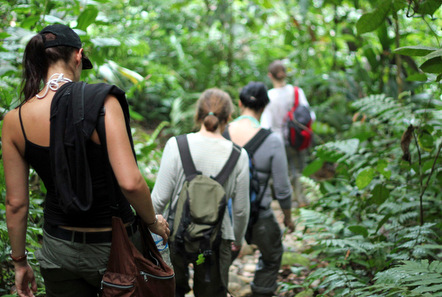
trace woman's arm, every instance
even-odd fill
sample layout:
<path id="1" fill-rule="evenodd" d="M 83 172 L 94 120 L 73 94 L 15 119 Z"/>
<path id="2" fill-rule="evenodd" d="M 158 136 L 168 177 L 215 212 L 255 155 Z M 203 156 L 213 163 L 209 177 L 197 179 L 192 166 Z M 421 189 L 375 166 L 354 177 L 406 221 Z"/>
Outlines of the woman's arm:
<path id="1" fill-rule="evenodd" d="M 246 151 L 243 148 L 241 151 L 241 155 L 236 166 L 240 169 L 236 177 L 235 196 L 232 202 L 233 228 L 234 227 L 235 240 L 234 245 L 237 247 L 241 246 L 243 239 L 245 235 L 248 223 L 250 210 L 249 193 L 249 171 L 248 156 Z"/>
<path id="2" fill-rule="evenodd" d="M 171 199 L 177 185 L 178 181 L 178 175 L 177 164 L 182 161 L 179 156 L 177 143 L 175 138 L 170 138 L 167 142 L 164 149 L 159 169 L 156 180 L 155 185 L 152 192 L 152 197 L 155 209 L 159 213 L 163 213 L 168 203 L 170 203 L 172 199 Z"/>
<path id="3" fill-rule="evenodd" d="M 273 185 L 276 198 L 279 202 L 279 203 L 284 215 L 284 224 L 288 229 L 289 233 L 293 232 L 295 227 L 291 217 L 291 199 L 292 191 L 289 177 L 288 172 L 288 167 L 286 154 L 284 145 L 279 138 L 274 135 L 270 135 L 273 139 L 272 146 L 272 150 L 273 154 L 271 170 L 272 173 Z"/>
<path id="4" fill-rule="evenodd" d="M 105 100 L 104 106 L 106 111 L 105 118 L 105 126 L 107 146 L 110 163 L 116 178 L 123 193 L 129 202 L 134 208 L 139 216 L 148 224 L 156 223 L 149 227 L 151 231 L 161 236 L 166 241 L 169 235 L 168 224 L 161 215 L 155 216 L 155 212 L 153 207 L 149 189 L 135 161 L 126 128 L 123 111 L 117 99 L 113 96 L 108 96 Z"/>
<path id="5" fill-rule="evenodd" d="M 28 181 L 29 167 L 20 152 L 17 146 L 16 138 L 20 135 L 17 111 L 13 110 L 6 115 L 3 122 L 2 139 L 2 156 L 5 174 L 6 190 L 6 219 L 11 248 L 11 255 L 13 259 L 22 258 L 21 261 L 14 261 L 15 273 L 15 282 L 19 296 L 33 296 L 28 284 L 31 284 L 32 291 L 36 292 L 37 287 L 32 269 L 28 264 L 26 258 L 21 257 L 25 255 L 26 249 L 26 236 L 27 222 L 29 207 L 29 196 Z"/>

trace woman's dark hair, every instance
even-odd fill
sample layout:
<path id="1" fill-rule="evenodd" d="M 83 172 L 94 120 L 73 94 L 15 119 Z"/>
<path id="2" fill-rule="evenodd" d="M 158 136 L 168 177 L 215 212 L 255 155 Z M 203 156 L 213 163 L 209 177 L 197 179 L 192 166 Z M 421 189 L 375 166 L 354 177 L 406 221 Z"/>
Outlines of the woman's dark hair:
<path id="1" fill-rule="evenodd" d="M 75 49 L 74 47 L 64 46 L 49 47 L 45 49 L 43 37 L 47 40 L 53 40 L 57 37 L 51 33 L 47 33 L 45 34 L 37 34 L 30 40 L 26 46 L 23 59 L 23 80 L 20 95 L 23 99 L 23 103 L 32 97 L 40 91 L 41 83 L 46 78 L 49 66 L 60 60 L 62 60 L 67 63 L 69 62 Z"/>
<path id="2" fill-rule="evenodd" d="M 260 111 L 269 103 L 269 99 L 266 86 L 261 82 L 251 82 L 245 86 L 241 91 L 239 97 L 242 104 L 246 107 L 256 111 Z"/>
<path id="3" fill-rule="evenodd" d="M 279 81 L 281 81 L 285 79 L 286 77 L 286 69 L 282 61 L 280 60 L 276 60 L 270 64 L 268 70 L 268 71 L 273 77 L 275 79 Z"/>
<path id="4" fill-rule="evenodd" d="M 233 111 L 233 104 L 231 99 L 229 95 L 225 92 L 219 89 L 215 88 L 211 88 L 204 91 L 200 97 L 197 103 L 197 110 L 195 116 L 195 120 L 197 124 L 202 124 L 205 126 L 206 130 L 211 132 L 216 131 L 218 127 L 226 125 Z"/>

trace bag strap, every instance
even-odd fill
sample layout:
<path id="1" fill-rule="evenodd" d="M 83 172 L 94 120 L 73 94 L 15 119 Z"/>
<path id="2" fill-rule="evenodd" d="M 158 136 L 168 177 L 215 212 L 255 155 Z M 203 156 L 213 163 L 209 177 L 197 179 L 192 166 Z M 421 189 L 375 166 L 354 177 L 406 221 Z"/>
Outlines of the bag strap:
<path id="1" fill-rule="evenodd" d="M 106 179 L 109 184 L 108 189 L 108 193 L 111 203 L 111 207 L 113 217 L 114 216 L 120 217 L 120 209 L 116 199 L 114 186 L 109 185 L 115 185 L 115 180 L 108 155 L 106 136 L 105 129 L 105 109 L 104 105 L 100 111 L 96 128 L 100 141 L 102 150 L 106 160 L 104 163 L 106 175 Z"/>
<path id="2" fill-rule="evenodd" d="M 267 129 L 261 128 L 255 135 L 252 139 L 248 141 L 244 147 L 244 149 L 248 152 L 249 156 L 253 156 L 256 151 L 261 145 L 266 138 L 271 134 L 271 131 Z"/>
<path id="3" fill-rule="evenodd" d="M 188 142 L 187 136 L 188 135 L 184 134 L 182 135 L 176 136 L 176 138 L 181 159 L 186 179 L 190 180 L 196 175 L 201 174 L 201 172 L 197 171 L 190 153 L 190 150 Z"/>
<path id="4" fill-rule="evenodd" d="M 176 136 L 181 159 L 186 179 L 192 179 L 196 175 L 201 174 L 201 172 L 197 171 L 190 153 L 187 136 L 187 134 Z M 232 142 L 233 146 L 232 151 L 226 163 L 218 175 L 214 179 L 221 184 L 224 184 L 233 170 L 240 155 L 241 149 L 240 147 Z"/>
<path id="5" fill-rule="evenodd" d="M 271 134 L 271 131 L 267 129 L 261 128 L 259 132 L 247 143 L 244 147 L 248 153 L 252 163 L 254 166 L 254 161 L 253 156 L 256 151 L 267 137 Z M 257 197 L 256 201 L 259 205 L 260 203 L 266 190 L 270 177 L 270 173 L 269 171 L 269 175 L 267 178 L 263 189 L 259 196 Z"/>
<path id="6" fill-rule="evenodd" d="M 226 163 L 220 172 L 215 178 L 215 180 L 219 182 L 222 185 L 226 182 L 230 174 L 233 170 L 240 156 L 241 149 L 239 146 L 232 142 L 233 148 L 232 146 L 232 151 Z"/>
<path id="7" fill-rule="evenodd" d="M 228 140 L 231 140 L 230 135 L 228 128 L 229 126 L 227 125 L 224 130 L 222 134 L 222 136 Z"/>
<path id="8" fill-rule="evenodd" d="M 80 82 L 81 86 L 81 99 L 79 100 L 73 100 L 72 105 L 72 109 L 75 110 L 74 117 L 74 124 L 76 124 L 81 121 L 83 121 L 85 117 L 84 112 L 84 96 L 86 83 L 84 82 Z"/>
<path id="9" fill-rule="evenodd" d="M 295 97 L 294 106 L 295 110 L 299 105 L 299 89 L 296 85 L 294 88 L 294 95 Z"/>

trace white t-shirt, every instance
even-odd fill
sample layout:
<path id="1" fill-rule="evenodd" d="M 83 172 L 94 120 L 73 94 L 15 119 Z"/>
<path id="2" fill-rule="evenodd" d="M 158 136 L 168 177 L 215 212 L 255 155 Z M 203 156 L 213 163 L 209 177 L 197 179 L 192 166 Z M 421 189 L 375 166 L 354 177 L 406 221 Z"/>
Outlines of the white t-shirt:
<path id="1" fill-rule="evenodd" d="M 268 95 L 270 100 L 269 104 L 265 107 L 264 111 L 261 117 L 261 125 L 265 128 L 269 128 L 279 136 L 284 143 L 286 143 L 285 139 L 286 127 L 286 121 L 287 123 L 286 115 L 288 111 L 290 111 L 294 104 L 294 85 L 288 84 L 283 87 L 270 89 L 268 92 Z M 305 95 L 302 89 L 298 87 L 299 93 L 299 105 L 310 107 Z M 315 113 L 311 110 L 311 115 L 313 122 L 316 118 Z"/>

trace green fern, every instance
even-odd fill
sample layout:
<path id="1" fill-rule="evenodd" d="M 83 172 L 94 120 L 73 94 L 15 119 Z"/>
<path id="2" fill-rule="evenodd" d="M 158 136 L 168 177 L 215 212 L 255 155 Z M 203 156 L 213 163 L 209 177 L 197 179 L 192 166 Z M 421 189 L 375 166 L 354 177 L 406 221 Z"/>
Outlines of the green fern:
<path id="1" fill-rule="evenodd" d="M 314 280 L 318 279 L 322 279 L 321 283 L 319 287 L 325 289 L 324 293 L 318 296 L 325 296 L 332 291 L 339 296 L 352 296 L 352 292 L 356 289 L 366 287 L 366 283 L 360 280 L 357 274 L 351 271 L 344 270 L 334 267 L 328 267 L 326 268 L 321 268 L 317 270 L 308 276 L 306 280 L 310 285 Z"/>
<path id="2" fill-rule="evenodd" d="M 388 122 L 391 124 L 392 128 L 396 128 L 405 126 L 404 119 L 408 119 L 410 122 L 414 120 L 412 109 L 413 105 L 409 102 L 406 104 L 394 98 L 388 97 L 384 94 L 378 95 L 372 95 L 361 99 L 354 102 L 352 106 L 356 108 L 361 112 L 371 117 L 376 118 L 377 121 L 382 122 Z"/>
<path id="3" fill-rule="evenodd" d="M 428 260 L 423 260 L 421 261 L 404 261 L 396 267 L 377 273 L 374 279 L 375 281 L 374 285 L 364 288 L 357 289 L 356 292 L 359 296 L 374 296 L 370 294 L 374 292 L 381 294 L 377 296 L 442 296 L 442 262 L 438 261 L 429 262 Z"/>

